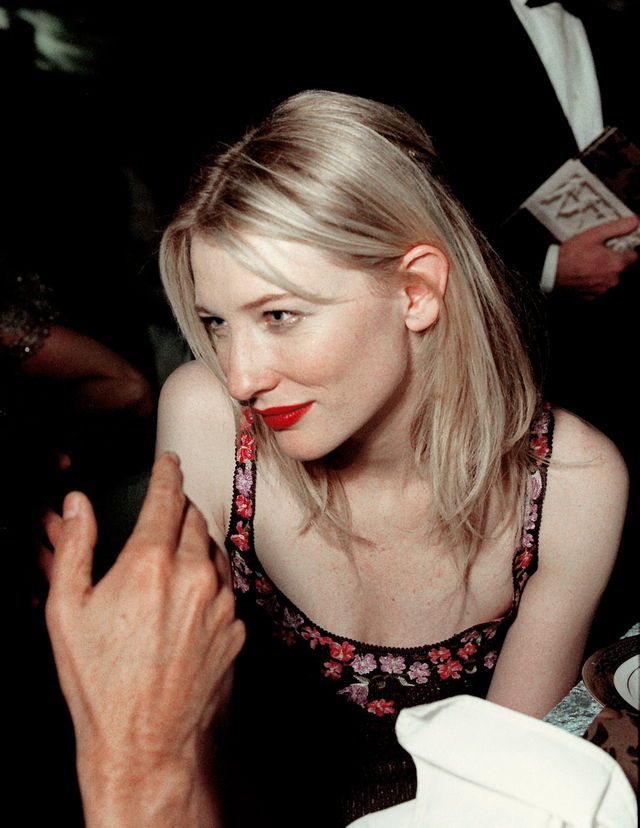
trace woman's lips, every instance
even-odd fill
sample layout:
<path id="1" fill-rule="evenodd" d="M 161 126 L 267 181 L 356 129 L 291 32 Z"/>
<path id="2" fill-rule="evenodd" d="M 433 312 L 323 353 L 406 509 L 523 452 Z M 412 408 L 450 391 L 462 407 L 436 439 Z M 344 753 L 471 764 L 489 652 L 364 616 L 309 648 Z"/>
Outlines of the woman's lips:
<path id="1" fill-rule="evenodd" d="M 261 416 L 266 425 L 275 430 L 283 430 L 295 424 L 305 415 L 312 405 L 313 401 L 304 404 L 269 408 L 261 410 L 257 409 L 252 409 Z"/>

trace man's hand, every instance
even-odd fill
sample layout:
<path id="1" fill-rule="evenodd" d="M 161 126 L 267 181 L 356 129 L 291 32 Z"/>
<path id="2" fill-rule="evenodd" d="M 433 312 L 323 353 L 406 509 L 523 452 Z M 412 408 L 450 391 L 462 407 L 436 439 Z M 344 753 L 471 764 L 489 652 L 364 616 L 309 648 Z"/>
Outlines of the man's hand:
<path id="1" fill-rule="evenodd" d="M 638 226 L 640 220 L 636 217 L 628 217 L 594 227 L 580 233 L 560 245 L 556 275 L 556 287 L 574 291 L 584 298 L 591 299 L 602 294 L 619 284 L 621 273 L 638 260 L 638 255 L 633 249 L 620 254 L 608 248 L 605 243 L 609 239 L 628 234 Z"/>
<path id="2" fill-rule="evenodd" d="M 80 492 L 67 495 L 63 519 L 50 513 L 46 528 L 55 551 L 48 567 L 51 585 L 45 612 L 61 683 L 76 729 L 79 774 L 88 825 L 159 825 L 196 824 L 203 811 L 193 800 L 199 773 L 200 744 L 213 716 L 225 676 L 244 642 L 244 625 L 234 617 L 234 596 L 209 556 L 210 541 L 203 516 L 185 497 L 181 488 L 182 478 L 176 456 L 165 453 L 155 463 L 148 493 L 135 529 L 110 572 L 94 586 L 91 579 L 92 553 L 98 533 L 91 504 Z M 181 818 L 199 812 L 192 822 Z"/>

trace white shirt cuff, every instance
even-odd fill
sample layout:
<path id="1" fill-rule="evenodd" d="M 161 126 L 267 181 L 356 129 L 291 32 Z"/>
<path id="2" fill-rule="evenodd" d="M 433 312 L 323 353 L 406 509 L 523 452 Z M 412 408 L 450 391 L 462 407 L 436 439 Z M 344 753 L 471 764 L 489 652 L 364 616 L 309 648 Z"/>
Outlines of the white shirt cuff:
<path id="1" fill-rule="evenodd" d="M 540 283 L 540 287 L 543 293 L 550 293 L 553 289 L 555 285 L 556 273 L 559 254 L 559 245 L 553 244 L 549 246 L 544 263 Z"/>

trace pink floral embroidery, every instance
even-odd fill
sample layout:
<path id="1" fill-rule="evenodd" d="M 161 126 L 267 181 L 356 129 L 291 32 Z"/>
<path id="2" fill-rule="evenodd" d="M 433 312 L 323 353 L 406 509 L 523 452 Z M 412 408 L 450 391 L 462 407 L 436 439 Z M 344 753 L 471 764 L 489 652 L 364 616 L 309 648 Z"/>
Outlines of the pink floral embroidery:
<path id="1" fill-rule="evenodd" d="M 549 404 L 545 404 L 545 409 L 539 417 L 534 422 L 531 429 L 532 433 L 541 434 L 547 434 L 549 425 L 549 412 L 551 407 Z"/>
<path id="2" fill-rule="evenodd" d="M 369 689 L 367 685 L 363 684 L 352 684 L 338 691 L 338 695 L 345 695 L 350 700 L 363 708 L 368 700 L 368 695 Z"/>
<path id="3" fill-rule="evenodd" d="M 283 617 L 283 624 L 287 627 L 295 629 L 299 628 L 304 622 L 304 618 L 298 613 L 291 612 L 288 608 L 285 607 Z"/>
<path id="4" fill-rule="evenodd" d="M 329 650 L 331 658 L 342 662 L 347 662 L 352 660 L 356 651 L 355 647 L 350 643 L 345 641 L 340 644 L 332 641 L 329 645 Z"/>
<path id="5" fill-rule="evenodd" d="M 230 536 L 231 541 L 236 547 L 242 551 L 246 551 L 249 549 L 248 536 L 248 531 L 243 525 L 242 520 L 236 523 L 236 533 Z"/>
<path id="6" fill-rule="evenodd" d="M 236 458 L 238 462 L 245 462 L 253 460 L 255 455 L 255 441 L 252 435 L 247 433 L 242 433 L 240 439 L 240 444 L 237 449 L 236 454 Z"/>
<path id="7" fill-rule="evenodd" d="M 477 647 L 473 643 L 469 642 L 462 647 L 457 650 L 457 655 L 461 657 L 464 660 L 468 659 L 471 656 L 477 651 Z"/>
<path id="8" fill-rule="evenodd" d="M 471 642 L 480 643 L 481 639 L 481 634 L 475 629 L 462 636 L 461 641 L 463 643 Z"/>
<path id="9" fill-rule="evenodd" d="M 391 700 L 378 699 L 367 704 L 367 711 L 379 717 L 395 714 L 395 702 Z"/>
<path id="10" fill-rule="evenodd" d="M 231 556 L 232 572 L 233 584 L 236 589 L 244 593 L 248 592 L 250 588 L 249 578 L 252 574 L 250 569 L 240 554 L 234 550 Z"/>
<path id="11" fill-rule="evenodd" d="M 418 684 L 423 684 L 427 682 L 431 674 L 430 668 L 424 662 L 415 662 L 409 667 L 408 676 Z"/>
<path id="12" fill-rule="evenodd" d="M 492 624 L 494 625 L 489 626 L 484 629 L 484 636 L 486 640 L 491 640 L 495 635 L 497 631 L 497 624 Z"/>
<path id="13" fill-rule="evenodd" d="M 484 661 L 484 666 L 489 669 L 493 668 L 496 662 L 497 658 L 497 651 L 491 651 L 485 656 Z"/>
<path id="14" fill-rule="evenodd" d="M 451 678 L 456 679 L 460 679 L 460 672 L 463 668 L 461 663 L 456 660 L 450 660 L 445 663 L 438 665 L 437 670 L 440 678 L 445 679 Z"/>
<path id="15" fill-rule="evenodd" d="M 531 479 L 531 498 L 536 501 L 540 496 L 542 492 L 542 478 L 539 470 L 536 470 Z"/>
<path id="16" fill-rule="evenodd" d="M 237 468 L 235 475 L 235 485 L 237 490 L 242 494 L 246 496 L 250 495 L 253 483 L 253 475 L 251 469 Z"/>
<path id="17" fill-rule="evenodd" d="M 241 517 L 247 519 L 251 517 L 253 513 L 253 505 L 251 500 L 243 495 L 238 495 L 235 500 L 235 504 L 236 510 Z"/>
<path id="18" fill-rule="evenodd" d="M 400 674 L 404 672 L 406 668 L 406 666 L 404 658 L 399 656 L 394 656 L 390 654 L 389 655 L 380 657 L 379 660 L 380 665 L 383 672 L 393 674 Z"/>
<path id="19" fill-rule="evenodd" d="M 356 656 L 351 665 L 355 674 L 365 675 L 372 672 L 377 668 L 377 663 L 375 657 L 372 653 L 368 653 L 362 656 Z"/>
<path id="20" fill-rule="evenodd" d="M 336 680 L 340 678 L 342 674 L 343 670 L 343 665 L 336 662 L 331 661 L 324 663 L 325 670 L 323 670 L 323 674 L 328 678 Z"/>
<path id="21" fill-rule="evenodd" d="M 441 647 L 437 649 L 434 648 L 429 651 L 428 656 L 432 663 L 435 664 L 439 661 L 443 662 L 450 658 L 451 654 L 447 648 Z"/>
<path id="22" fill-rule="evenodd" d="M 535 529 L 538 517 L 538 508 L 537 503 L 531 502 L 527 511 L 524 528 L 526 530 L 531 530 Z"/>
<path id="23" fill-rule="evenodd" d="M 242 576 L 235 568 L 232 573 L 232 578 L 234 589 L 238 590 L 244 593 L 248 592 L 250 588 L 250 585 L 247 579 Z"/>

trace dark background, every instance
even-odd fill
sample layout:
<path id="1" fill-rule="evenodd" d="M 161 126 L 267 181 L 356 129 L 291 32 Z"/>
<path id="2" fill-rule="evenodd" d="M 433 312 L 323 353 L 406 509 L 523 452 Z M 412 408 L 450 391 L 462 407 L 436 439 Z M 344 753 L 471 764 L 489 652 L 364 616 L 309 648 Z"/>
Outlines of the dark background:
<path id="1" fill-rule="evenodd" d="M 3 98 L 0 149 L 0 243 L 52 286 L 65 322 L 120 352 L 146 375 L 157 393 L 168 373 L 187 355 L 162 295 L 155 258 L 161 232 L 182 197 L 199 159 L 227 142 L 232 142 L 286 96 L 310 87 L 339 90 L 401 105 L 421 120 L 447 158 L 466 159 L 449 167 L 457 191 L 464 196 L 466 167 L 479 170 L 491 147 L 490 117 L 481 91 L 462 100 L 451 92 L 453 75 L 472 91 L 477 68 L 501 60 L 489 9 L 494 1 L 466 3 L 432 2 L 377 18 L 367 6 L 294 6 L 289 12 L 250 11 L 244 7 L 196 9 L 188 4 L 160 4 L 54 3 L 0 5 L 0 65 Z M 17 770 L 15 792 L 25 826 L 51 819 L 66 825 L 82 824 L 73 768 L 73 738 L 48 653 L 40 605 L 29 641 L 30 652 L 16 655 L 18 700 L 5 712 L 18 726 L 19 736 L 10 754 Z M 129 531 L 143 494 L 153 451 L 153 434 L 118 425 L 101 433 L 93 450 L 53 492 L 58 499 L 67 488 L 82 487 L 93 496 L 103 529 L 97 569 L 105 570 Z M 5 482 L 20 489 L 23 499 L 50 483 L 35 436 L 44 420 L 56 417 L 44 401 L 5 455 Z M 637 52 L 637 12 L 629 2 L 586 2 L 584 6 L 607 7 Z M 637 75 L 621 77 L 620 95 L 637 96 Z M 518 78 L 505 76 L 499 81 L 518 96 Z M 18 615 L 18 651 L 22 641 L 22 615 Z M 462 26 L 460 9 L 468 15 Z"/>

